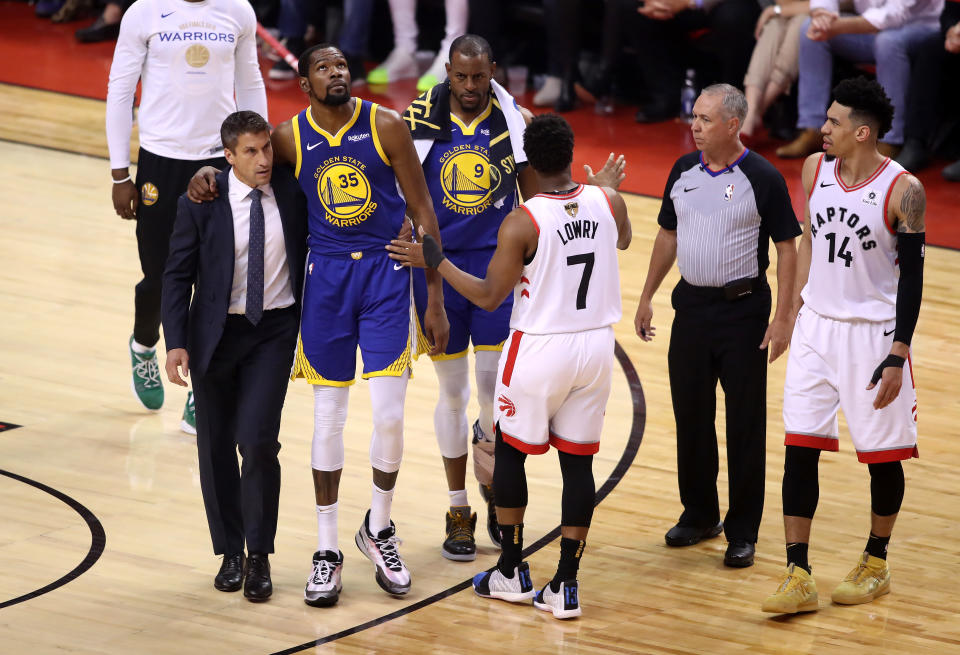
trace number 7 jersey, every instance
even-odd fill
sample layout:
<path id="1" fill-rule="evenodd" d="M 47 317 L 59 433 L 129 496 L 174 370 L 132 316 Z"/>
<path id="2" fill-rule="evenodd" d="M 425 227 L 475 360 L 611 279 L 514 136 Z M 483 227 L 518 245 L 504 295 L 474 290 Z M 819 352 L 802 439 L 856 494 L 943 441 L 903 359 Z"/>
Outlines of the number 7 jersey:
<path id="1" fill-rule="evenodd" d="M 896 233 L 887 222 L 887 212 L 890 196 L 897 179 L 908 171 L 887 157 L 868 179 L 854 186 L 845 185 L 839 173 L 842 160 L 822 155 L 818 165 L 809 200 L 812 253 L 808 280 L 801 293 L 804 303 L 819 315 L 838 320 L 888 321 L 895 318 L 897 289 L 899 276 Z"/>
<path id="2" fill-rule="evenodd" d="M 525 263 L 520 281 L 514 289 L 514 304 L 510 324 L 512 329 L 531 334 L 551 334 L 577 332 L 609 326 L 619 321 L 622 315 L 617 254 L 618 231 L 611 204 L 601 187 L 581 185 L 568 194 L 538 194 L 522 205 L 538 231 L 538 245 L 531 261 Z"/>

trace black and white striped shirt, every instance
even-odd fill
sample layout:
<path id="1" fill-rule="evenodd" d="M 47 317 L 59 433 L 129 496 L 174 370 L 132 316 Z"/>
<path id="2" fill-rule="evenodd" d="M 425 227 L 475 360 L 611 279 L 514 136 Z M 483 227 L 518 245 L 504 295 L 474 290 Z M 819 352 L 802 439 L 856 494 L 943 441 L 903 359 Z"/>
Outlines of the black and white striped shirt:
<path id="1" fill-rule="evenodd" d="M 799 236 L 801 232 L 783 177 L 766 159 L 746 149 L 737 160 L 720 171 L 711 170 L 704 162 L 700 152 L 688 153 L 677 160 L 668 178 L 658 221 L 663 228 L 677 231 L 677 260 L 681 276 L 691 285 L 707 287 L 721 287 L 735 280 L 762 276 L 769 264 L 768 239 L 778 242 Z"/>

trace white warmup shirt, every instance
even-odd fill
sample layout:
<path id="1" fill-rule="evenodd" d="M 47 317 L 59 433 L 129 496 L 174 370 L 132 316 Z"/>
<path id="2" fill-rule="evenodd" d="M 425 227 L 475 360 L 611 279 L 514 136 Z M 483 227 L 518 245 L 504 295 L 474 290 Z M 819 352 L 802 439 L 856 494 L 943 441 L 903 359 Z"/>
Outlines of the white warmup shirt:
<path id="1" fill-rule="evenodd" d="M 515 289 L 510 328 L 530 334 L 551 334 L 584 331 L 609 326 L 619 321 L 622 316 L 617 251 L 618 230 L 610 202 L 601 187 L 581 185 L 567 195 L 538 194 L 522 205 L 536 225 L 539 235 L 537 250 L 531 263 L 524 266 L 520 282 Z"/>
<path id="2" fill-rule="evenodd" d="M 267 105 L 264 85 L 257 60 L 255 13 L 247 0 L 204 0 L 200 2 L 181 0 L 137 0 L 127 11 L 123 18 L 110 72 L 107 97 L 106 126 L 111 168 L 128 167 L 133 103 L 138 80 L 142 80 L 142 91 L 138 121 L 140 144 L 148 152 L 171 159 L 198 160 L 222 156 L 219 128 L 227 115 L 238 110 L 252 110 L 267 118 Z"/>

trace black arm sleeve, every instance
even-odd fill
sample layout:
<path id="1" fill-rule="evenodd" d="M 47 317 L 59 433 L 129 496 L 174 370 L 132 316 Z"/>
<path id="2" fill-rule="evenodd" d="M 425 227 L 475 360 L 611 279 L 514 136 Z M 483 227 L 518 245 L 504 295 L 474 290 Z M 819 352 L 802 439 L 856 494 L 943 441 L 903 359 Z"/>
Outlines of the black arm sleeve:
<path id="1" fill-rule="evenodd" d="M 925 251 L 925 233 L 907 233 L 901 232 L 897 234 L 898 242 L 898 253 L 900 272 L 896 304 L 896 324 L 894 340 L 910 345 L 918 318 L 922 297 L 924 255 Z"/>

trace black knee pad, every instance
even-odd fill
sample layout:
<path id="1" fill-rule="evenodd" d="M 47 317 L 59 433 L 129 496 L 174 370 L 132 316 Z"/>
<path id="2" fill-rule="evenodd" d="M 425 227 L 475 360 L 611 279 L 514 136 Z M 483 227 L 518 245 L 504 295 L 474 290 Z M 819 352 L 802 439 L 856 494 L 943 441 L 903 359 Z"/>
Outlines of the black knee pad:
<path id="1" fill-rule="evenodd" d="M 494 468 L 493 479 L 494 498 L 497 506 L 507 508 L 515 508 L 526 507 L 528 501 L 527 484 L 525 472 L 525 464 L 526 454 L 504 441 L 498 423 L 495 427 L 496 440 L 494 458 L 496 463 Z"/>
<path id="2" fill-rule="evenodd" d="M 560 466 L 563 480 L 561 525 L 566 526 L 589 527 L 591 521 L 595 503 L 595 483 L 592 470 L 593 455 L 576 455 L 558 451 Z"/>
<path id="3" fill-rule="evenodd" d="M 815 513 L 819 498 L 818 465 L 820 449 L 789 445 L 786 449 L 782 487 L 783 511 L 784 515 L 802 517 L 812 519 Z"/>
<path id="4" fill-rule="evenodd" d="M 872 511 L 879 516 L 890 516 L 899 512 L 904 495 L 905 487 L 903 468 L 900 461 L 868 464 L 869 471 L 871 476 L 871 501 Z"/>

